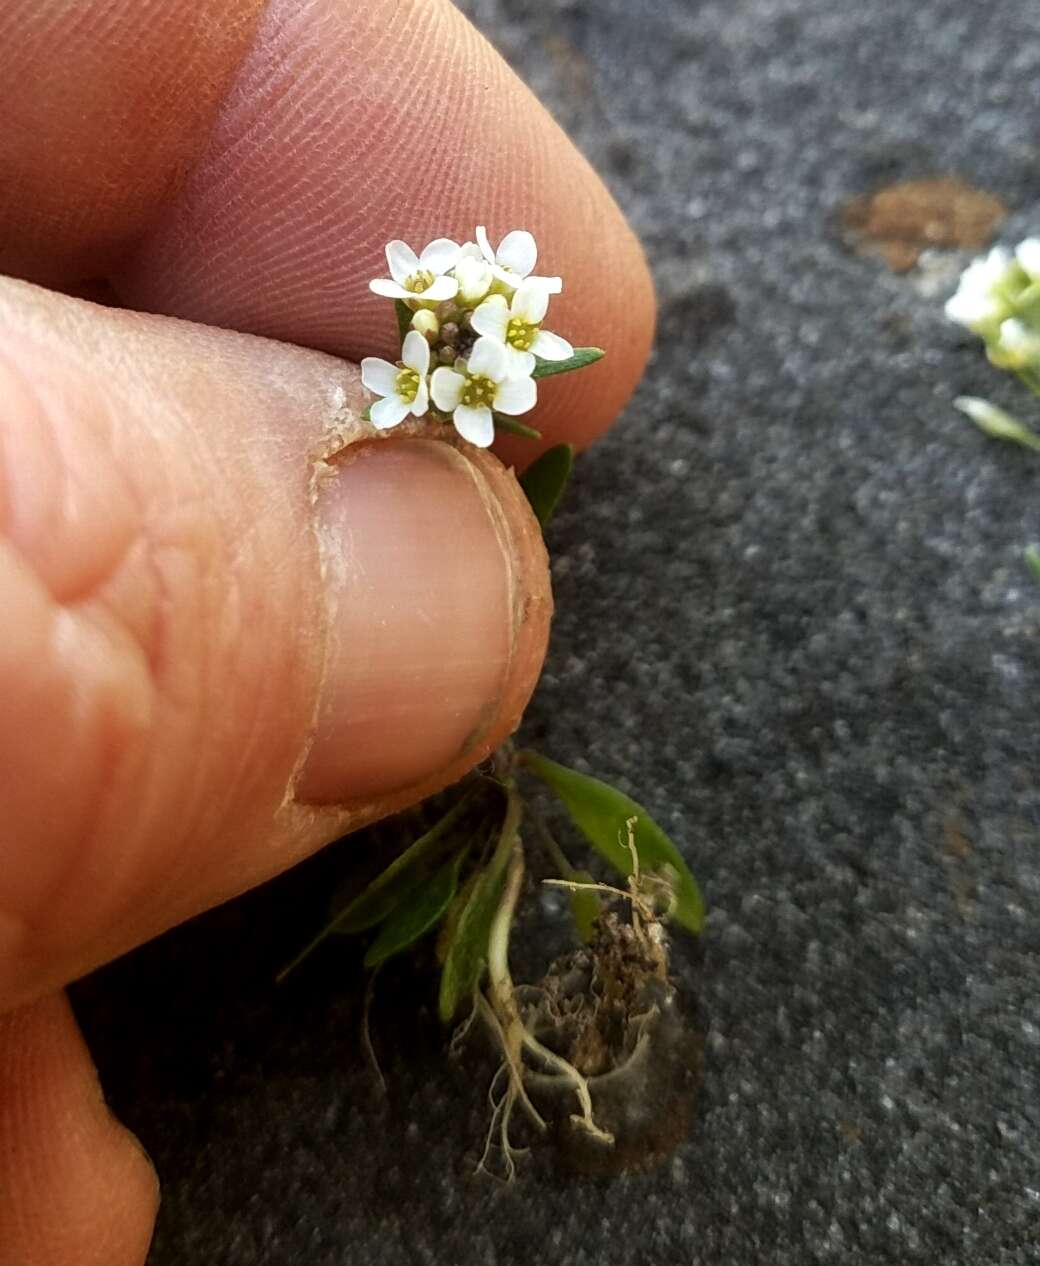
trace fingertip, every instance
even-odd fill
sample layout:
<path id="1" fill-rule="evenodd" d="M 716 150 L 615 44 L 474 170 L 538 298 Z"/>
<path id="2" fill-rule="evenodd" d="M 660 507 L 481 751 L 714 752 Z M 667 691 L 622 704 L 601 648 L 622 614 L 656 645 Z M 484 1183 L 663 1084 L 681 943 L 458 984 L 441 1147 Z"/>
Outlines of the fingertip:
<path id="1" fill-rule="evenodd" d="M 0 1262 L 31 1266 L 142 1266 L 148 1255 L 159 1198 L 158 1181 L 153 1166 L 137 1139 L 112 1116 L 104 1101 L 93 1065 L 65 995 L 53 995 L 0 1017 Z"/>

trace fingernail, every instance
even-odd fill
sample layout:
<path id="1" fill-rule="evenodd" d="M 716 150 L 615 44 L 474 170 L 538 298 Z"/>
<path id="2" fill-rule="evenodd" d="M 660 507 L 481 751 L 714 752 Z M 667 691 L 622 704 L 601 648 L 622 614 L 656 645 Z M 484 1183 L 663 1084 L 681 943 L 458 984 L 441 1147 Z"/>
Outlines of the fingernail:
<path id="1" fill-rule="evenodd" d="M 513 478 L 484 455 L 474 458 L 441 441 L 408 439 L 372 442 L 350 450 L 321 490 L 318 515 L 328 619 L 327 644 L 322 692 L 313 743 L 296 788 L 298 798 L 313 803 L 350 803 L 378 798 L 425 783 L 457 767 L 458 775 L 482 757 L 493 737 L 515 724 L 537 676 L 546 641 L 549 601 L 544 553 L 528 532 L 529 515 L 518 505 Z"/>

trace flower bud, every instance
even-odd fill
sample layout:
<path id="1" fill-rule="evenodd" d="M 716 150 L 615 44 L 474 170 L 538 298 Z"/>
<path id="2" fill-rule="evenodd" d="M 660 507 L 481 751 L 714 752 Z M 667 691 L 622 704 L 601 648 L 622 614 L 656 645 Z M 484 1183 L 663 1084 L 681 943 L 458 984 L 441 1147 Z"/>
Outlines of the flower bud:
<path id="1" fill-rule="evenodd" d="M 465 306 L 473 307 L 479 304 L 487 295 L 494 278 L 490 265 L 484 260 L 465 256 L 455 266 L 454 275 L 459 284 L 458 301 Z"/>
<path id="2" fill-rule="evenodd" d="M 440 332 L 442 341 L 446 344 L 450 345 L 454 345 L 458 338 L 459 332 L 459 325 L 454 322 L 446 322 L 441 328 Z"/>
<path id="3" fill-rule="evenodd" d="M 456 359 L 456 351 L 454 347 L 448 346 L 441 346 L 437 354 L 439 361 L 444 365 L 453 366 Z"/>
<path id="4" fill-rule="evenodd" d="M 423 309 L 414 315 L 411 322 L 412 327 L 424 336 L 428 341 L 433 342 L 437 339 L 440 328 L 440 323 L 433 311 Z"/>

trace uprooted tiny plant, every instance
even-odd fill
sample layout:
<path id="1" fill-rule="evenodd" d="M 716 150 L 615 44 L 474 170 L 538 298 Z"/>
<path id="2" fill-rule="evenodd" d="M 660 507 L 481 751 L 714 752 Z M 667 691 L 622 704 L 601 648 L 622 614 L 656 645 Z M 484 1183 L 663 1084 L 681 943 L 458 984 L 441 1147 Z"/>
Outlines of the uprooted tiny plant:
<path id="1" fill-rule="evenodd" d="M 476 1024 L 489 1036 L 500 1060 L 487 1094 L 491 1117 L 480 1168 L 511 1179 L 518 1132 L 567 1140 L 582 1167 L 601 1173 L 607 1154 L 628 1159 L 639 1084 L 655 1087 L 654 1067 L 674 1083 L 677 1065 L 699 1062 L 669 969 L 669 931 L 673 926 L 698 937 L 705 923 L 702 896 L 677 847 L 643 807 L 614 787 L 535 752 L 506 746 L 485 766 L 436 799 L 437 807 L 363 890 L 335 898 L 328 922 L 279 975 L 280 981 L 325 940 L 342 935 L 368 937 L 363 964 L 373 972 L 366 995 L 366 1023 L 374 976 L 387 961 L 426 943 L 435 945 L 438 1015 L 457 1050 Z M 590 366 L 604 355 L 598 348 L 576 347 L 546 326 L 550 298 L 562 290 L 561 278 L 534 275 L 538 249 L 531 234 L 514 229 L 494 249 L 481 225 L 471 244 L 436 238 L 418 256 L 400 240 L 385 247 L 390 277 L 371 282 L 373 292 L 394 300 L 402 351 L 396 363 L 369 357 L 362 362 L 362 383 L 378 397 L 363 415 L 378 430 L 388 430 L 410 417 L 455 430 L 471 444 L 488 447 L 499 430 L 540 439 L 538 432 L 515 420 L 536 405 L 538 379 Z M 574 947 L 555 959 L 537 985 L 515 985 L 510 969 L 510 946 L 533 852 L 552 872 L 541 881 L 565 892 L 574 926 Z M 573 450 L 560 444 L 540 455 L 520 482 L 543 529 L 557 507 L 573 468 Z M 536 807 L 531 788 L 552 794 L 577 834 L 621 880 L 607 883 L 573 864 Z M 655 1097 L 647 1143 L 637 1141 L 647 1155 L 653 1153 L 662 1109 Z"/>
<path id="2" fill-rule="evenodd" d="M 322 930 L 281 973 L 281 980 L 328 937 L 347 934 L 371 936 L 363 962 L 372 970 L 430 937 L 436 944 L 438 1014 L 447 1030 L 458 1024 L 455 1046 L 478 1020 L 496 1046 L 501 1061 L 488 1091 L 491 1119 L 481 1167 L 511 1179 L 515 1168 L 514 1117 L 519 1110 L 536 1136 L 563 1129 L 593 1148 L 613 1148 L 616 1126 L 596 1115 L 596 1087 L 636 1070 L 641 1078 L 657 1026 L 678 1003 L 669 975 L 669 927 L 700 934 L 705 910 L 698 886 L 673 842 L 638 803 L 604 782 L 557 763 L 532 750 L 501 749 L 487 770 L 476 772 L 459 785 L 438 818 L 359 893 L 339 904 Z M 568 893 L 577 948 L 554 961 L 538 985 L 515 985 L 510 971 L 510 940 L 533 845 L 555 873 L 541 881 Z M 573 865 L 534 809 L 526 786 L 537 782 L 555 795 L 586 844 L 621 877 L 621 883 L 601 882 Z"/>

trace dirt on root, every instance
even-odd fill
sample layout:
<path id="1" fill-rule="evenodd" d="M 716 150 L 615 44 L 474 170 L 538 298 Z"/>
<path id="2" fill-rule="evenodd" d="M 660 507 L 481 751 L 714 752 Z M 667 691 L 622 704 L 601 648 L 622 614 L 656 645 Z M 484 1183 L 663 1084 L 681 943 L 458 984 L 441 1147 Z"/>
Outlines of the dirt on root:
<path id="1" fill-rule="evenodd" d="M 537 1037 L 587 1077 L 597 1121 L 614 1136 L 613 1146 L 606 1146 L 572 1123 L 567 1095 L 540 1090 L 537 1076 L 528 1083 L 533 1096 L 545 1102 L 547 1116 L 554 1120 L 560 1163 L 569 1171 L 589 1175 L 604 1175 L 651 1167 L 672 1153 L 687 1137 L 703 1059 L 703 1032 L 697 1003 L 683 996 L 669 975 L 668 946 L 662 923 L 628 920 L 608 911 L 598 920 L 592 942 L 554 962 L 541 984 L 537 1001 L 528 1013 L 528 1024 Z"/>

